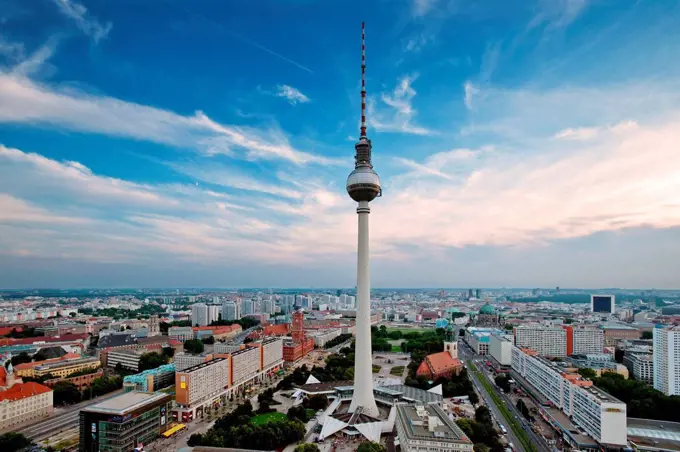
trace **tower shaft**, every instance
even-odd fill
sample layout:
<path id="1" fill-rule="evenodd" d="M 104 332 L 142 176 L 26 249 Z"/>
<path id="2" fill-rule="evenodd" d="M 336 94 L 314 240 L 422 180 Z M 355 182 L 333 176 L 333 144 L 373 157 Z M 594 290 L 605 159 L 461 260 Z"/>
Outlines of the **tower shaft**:
<path id="1" fill-rule="evenodd" d="M 375 400 L 373 390 L 372 357 L 372 350 L 370 324 L 370 277 L 369 254 L 369 216 L 370 210 L 368 201 L 360 201 L 357 209 L 358 217 L 358 246 L 357 269 L 357 309 L 355 330 L 356 334 L 354 379 L 354 391 L 349 411 L 354 412 L 358 407 L 362 407 L 363 413 L 377 418 L 379 413 Z"/>

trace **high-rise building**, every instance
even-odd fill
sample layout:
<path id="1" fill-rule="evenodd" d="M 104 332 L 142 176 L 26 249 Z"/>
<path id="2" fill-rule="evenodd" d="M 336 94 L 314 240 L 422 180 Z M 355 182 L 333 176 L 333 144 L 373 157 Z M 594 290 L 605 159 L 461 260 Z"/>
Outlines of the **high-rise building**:
<path id="1" fill-rule="evenodd" d="M 365 77 L 365 57 L 364 28 L 362 23 L 362 114 L 359 140 L 355 147 L 355 168 L 348 177 L 346 186 L 349 196 L 358 203 L 357 211 L 358 219 L 357 297 L 356 332 L 356 345 L 354 379 L 354 390 L 349 410 L 353 412 L 360 410 L 371 417 L 378 417 L 379 413 L 374 396 L 373 387 L 370 320 L 370 278 L 369 255 L 369 218 L 370 210 L 369 203 L 382 194 L 380 179 L 378 175 L 373 169 L 371 157 L 372 145 L 366 134 L 365 107 L 366 94 Z"/>
<path id="2" fill-rule="evenodd" d="M 514 329 L 515 337 L 515 346 L 522 348 L 528 348 L 537 352 L 540 356 L 551 357 L 565 357 L 567 354 L 567 337 L 566 330 L 562 328 L 553 326 L 545 326 L 537 324 L 531 325 L 523 325 L 519 326 Z"/>
<path id="3" fill-rule="evenodd" d="M 643 381 L 647 383 L 653 383 L 654 379 L 654 358 L 653 353 L 639 352 L 630 352 L 626 351 L 623 358 L 623 363 L 628 369 L 630 374 L 637 380 Z"/>
<path id="4" fill-rule="evenodd" d="M 191 320 L 193 326 L 206 326 L 219 319 L 220 309 L 219 305 L 207 305 L 203 303 L 198 303 L 191 306 Z"/>
<path id="5" fill-rule="evenodd" d="M 566 332 L 566 355 L 581 354 L 601 354 L 604 350 L 604 332 L 601 328 L 593 326 L 582 326 L 562 325 Z"/>
<path id="6" fill-rule="evenodd" d="M 584 431 L 600 444 L 623 446 L 627 445 L 627 429 L 626 404 L 594 386 L 591 380 L 584 379 L 577 374 L 566 373 L 565 368 L 545 359 L 526 352 L 517 347 L 512 347 L 512 369 L 518 373 L 538 392 L 564 413 L 573 423 Z M 556 425 L 564 421 L 556 420 Z"/>
<path id="7" fill-rule="evenodd" d="M 239 300 L 233 301 L 235 300 L 228 300 L 223 303 L 222 308 L 222 319 L 228 321 L 239 320 L 241 317 L 241 304 Z"/>
<path id="8" fill-rule="evenodd" d="M 251 299 L 246 299 L 242 301 L 241 306 L 241 313 L 243 316 L 247 315 L 251 315 L 254 314 L 254 301 Z"/>
<path id="9" fill-rule="evenodd" d="M 591 294 L 591 312 L 596 313 L 606 313 L 615 314 L 615 295 L 609 295 Z"/>
<path id="10" fill-rule="evenodd" d="M 511 356 L 512 342 L 502 335 L 500 334 L 492 334 L 489 338 L 489 354 L 502 366 L 510 366 L 511 362 Z"/>
<path id="11" fill-rule="evenodd" d="M 274 300 L 270 298 L 271 299 L 266 299 L 262 300 L 260 308 L 260 312 L 263 313 L 270 314 L 274 314 L 275 312 L 275 304 Z"/>
<path id="12" fill-rule="evenodd" d="M 663 328 L 659 326 L 654 328 L 653 333 L 653 356 L 654 388 L 662 392 L 667 395 L 680 395 L 680 327 L 676 326 Z"/>
<path id="13" fill-rule="evenodd" d="M 290 314 L 294 310 L 295 302 L 295 296 L 293 295 L 284 295 L 281 300 L 281 309 L 282 313 L 286 314 Z"/>

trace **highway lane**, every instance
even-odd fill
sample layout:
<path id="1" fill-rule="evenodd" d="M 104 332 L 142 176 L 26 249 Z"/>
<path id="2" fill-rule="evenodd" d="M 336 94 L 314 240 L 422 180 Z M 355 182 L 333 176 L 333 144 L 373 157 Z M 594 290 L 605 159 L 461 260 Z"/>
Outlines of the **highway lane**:
<path id="1" fill-rule="evenodd" d="M 110 399 L 123 393 L 121 389 L 100 397 L 68 407 L 60 412 L 55 412 L 49 417 L 35 424 L 15 430 L 36 441 L 47 438 L 62 431 L 70 429 L 79 426 L 79 414 L 80 410 L 88 406 Z"/>

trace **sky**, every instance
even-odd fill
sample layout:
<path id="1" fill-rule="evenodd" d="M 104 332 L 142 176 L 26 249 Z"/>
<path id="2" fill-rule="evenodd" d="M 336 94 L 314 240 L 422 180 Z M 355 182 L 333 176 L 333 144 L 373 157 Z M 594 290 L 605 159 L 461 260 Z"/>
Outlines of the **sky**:
<path id="1" fill-rule="evenodd" d="M 680 288 L 680 61 L 680 2 L 658 0 L 222 0 L 0 0 L 0 287 L 353 287 L 356 280 L 357 215 L 344 183 L 352 168 L 360 117 L 361 21 L 366 21 L 368 132 L 373 144 L 373 163 L 383 183 L 383 196 L 370 204 L 372 287 L 561 287 Z"/>

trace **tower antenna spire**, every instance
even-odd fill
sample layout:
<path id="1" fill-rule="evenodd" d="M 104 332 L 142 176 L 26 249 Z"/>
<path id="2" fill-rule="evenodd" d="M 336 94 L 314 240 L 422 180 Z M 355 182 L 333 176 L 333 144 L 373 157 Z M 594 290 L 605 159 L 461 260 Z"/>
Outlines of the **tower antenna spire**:
<path id="1" fill-rule="evenodd" d="M 361 76 L 361 120 L 360 137 L 366 138 L 366 88 L 365 71 L 366 67 L 365 56 L 365 24 L 362 20 L 362 53 Z"/>

